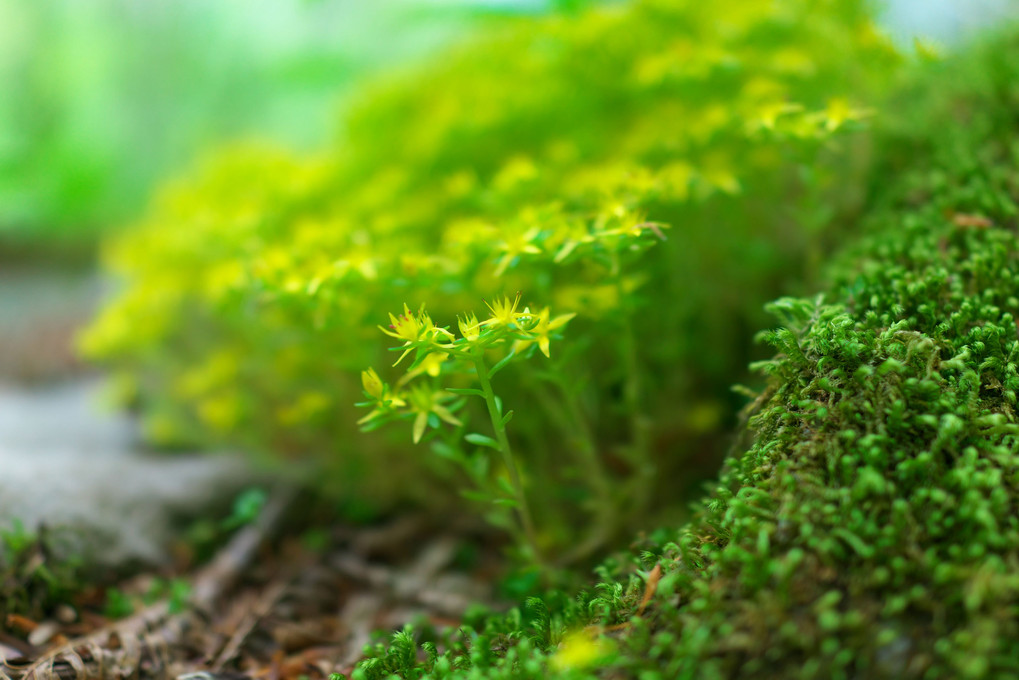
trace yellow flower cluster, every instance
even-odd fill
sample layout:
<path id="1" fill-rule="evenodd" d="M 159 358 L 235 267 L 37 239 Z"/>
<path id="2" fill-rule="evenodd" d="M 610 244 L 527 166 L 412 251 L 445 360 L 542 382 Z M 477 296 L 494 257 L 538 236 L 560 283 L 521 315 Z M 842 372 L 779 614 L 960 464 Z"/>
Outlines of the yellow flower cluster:
<path id="1" fill-rule="evenodd" d="M 628 458 L 637 406 L 659 431 L 640 438 L 684 441 L 683 413 L 709 407 L 729 397 L 701 386 L 729 384 L 747 358 L 742 329 L 783 283 L 775 272 L 801 273 L 815 234 L 841 205 L 837 190 L 855 167 L 852 144 L 834 144 L 862 120 L 897 56 L 873 28 L 865 0 L 729 0 L 721 5 L 685 0 L 640 0 L 595 6 L 577 15 L 524 18 L 501 25 L 413 73 L 370 87 L 346 115 L 339 140 L 315 157 L 303 157 L 262 145 L 218 151 L 191 178 L 168 184 L 142 222 L 109 247 L 107 261 L 125 285 L 83 339 L 85 350 L 129 375 L 159 434 L 213 438 L 292 455 L 311 450 L 357 462 L 360 489 L 381 498 L 371 470 L 394 459 L 375 444 L 367 461 L 346 445 L 353 420 L 345 415 L 361 366 L 383 364 L 374 330 L 388 311 L 412 303 L 388 321 L 405 354 L 427 337 L 429 343 L 483 342 L 487 333 L 520 322 L 519 311 L 496 295 L 517 289 L 565 314 L 556 317 L 544 306 L 528 312 L 528 332 L 512 339 L 512 351 L 549 353 L 549 340 L 576 313 L 565 351 L 552 353 L 556 388 L 579 392 L 567 420 L 618 452 L 612 466 L 624 472 L 639 466 Z M 375 402 L 426 415 L 451 424 L 459 419 L 442 392 L 414 392 L 410 381 L 453 369 L 437 357 L 412 363 L 412 377 L 390 392 L 372 372 L 361 385 Z M 542 461 L 564 441 L 561 427 L 530 419 L 514 426 L 524 455 Z M 462 318 L 457 340 L 413 308 L 426 302 L 437 318 L 452 318 L 479 299 L 494 299 L 487 319 Z M 506 380 L 509 394 L 537 391 L 541 377 Z M 543 470 L 540 478 L 554 495 L 568 473 Z M 760 211 L 763 202 L 789 209 Z"/>
<path id="2" fill-rule="evenodd" d="M 551 358 L 550 342 L 576 314 L 572 313 L 551 317 L 548 306 L 533 314 L 529 307 L 518 311 L 522 295 L 518 294 L 513 298 L 503 297 L 486 304 L 491 316 L 479 322 L 473 312 L 458 318 L 459 338 L 445 328 L 436 327 L 423 307 L 417 312 L 412 312 L 406 304 L 401 315 L 390 314 L 390 328 L 379 327 L 386 335 L 404 341 L 396 350 L 402 350 L 397 365 L 413 351 L 417 358 L 398 383 L 398 389 L 394 390 L 384 383 L 372 367 L 361 372 L 362 386 L 373 410 L 357 422 L 374 430 L 383 421 L 407 415 L 414 415 L 413 439 L 416 444 L 422 439 L 431 413 L 450 425 L 461 426 L 460 422 L 444 404 L 456 395 L 442 390 L 434 380 L 428 385 L 417 382 L 407 387 L 415 378 L 457 375 L 468 380 L 476 373 L 477 358 L 502 348 L 506 357 L 526 356 L 530 348 L 537 347 L 546 358 Z"/>

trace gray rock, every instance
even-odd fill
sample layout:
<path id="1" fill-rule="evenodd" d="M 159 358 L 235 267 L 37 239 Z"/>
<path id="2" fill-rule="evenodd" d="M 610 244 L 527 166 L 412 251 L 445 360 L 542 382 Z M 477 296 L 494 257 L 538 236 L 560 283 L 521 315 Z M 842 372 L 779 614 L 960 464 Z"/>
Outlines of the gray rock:
<path id="1" fill-rule="evenodd" d="M 157 561 L 165 557 L 174 518 L 184 514 L 197 516 L 213 505 L 228 503 L 241 488 L 257 482 L 256 472 L 238 455 L 152 455 L 139 447 L 134 424 L 128 416 L 102 409 L 100 398 L 101 382 L 93 378 L 53 386 L 32 388 L 0 384 L 0 527 L 6 528 L 18 517 L 27 528 L 35 529 L 43 524 L 71 537 L 74 550 L 82 550 L 87 558 L 106 565 L 135 560 Z"/>

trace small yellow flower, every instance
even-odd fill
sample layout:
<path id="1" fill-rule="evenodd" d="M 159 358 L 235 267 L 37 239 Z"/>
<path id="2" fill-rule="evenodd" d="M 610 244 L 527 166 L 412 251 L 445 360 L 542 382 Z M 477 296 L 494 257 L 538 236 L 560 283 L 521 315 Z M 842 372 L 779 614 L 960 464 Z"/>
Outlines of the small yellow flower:
<path id="1" fill-rule="evenodd" d="M 365 392 L 378 401 L 383 401 L 384 385 L 378 375 L 373 368 L 369 368 L 361 373 L 362 384 Z"/>
<path id="2" fill-rule="evenodd" d="M 413 440 L 415 444 L 420 442 L 427 426 L 429 415 L 433 413 L 443 421 L 455 426 L 461 425 L 461 421 L 445 407 L 441 404 L 441 400 L 446 396 L 445 392 L 433 390 L 425 385 L 416 385 L 411 390 L 409 397 L 411 411 L 417 413 L 413 426 Z"/>
<path id="3" fill-rule="evenodd" d="M 480 325 L 509 326 L 515 323 L 518 316 L 517 309 L 522 295 L 518 292 L 512 300 L 506 296 L 491 303 L 485 302 L 491 313 L 491 317 L 480 323 Z"/>
<path id="4" fill-rule="evenodd" d="M 539 228 L 533 228 L 522 234 L 517 234 L 503 242 L 499 247 L 503 254 L 501 257 L 494 274 L 497 277 L 501 276 L 512 262 L 518 257 L 524 254 L 541 254 L 542 250 L 531 242 L 540 234 Z"/>
<path id="5" fill-rule="evenodd" d="M 402 345 L 406 348 L 394 365 L 399 364 L 414 348 L 415 343 L 424 340 L 432 340 L 436 334 L 443 334 L 452 340 L 452 334 L 442 328 L 437 328 L 424 310 L 423 304 L 417 313 L 411 312 L 406 302 L 403 314 L 399 316 L 389 315 L 391 323 L 389 330 L 379 325 L 379 329 L 389 336 L 406 341 Z"/>
<path id="6" fill-rule="evenodd" d="M 415 367 L 404 375 L 398 382 L 399 385 L 404 385 L 411 380 L 420 375 L 426 374 L 432 377 L 437 377 L 441 371 L 441 365 L 448 359 L 448 355 L 441 352 L 434 352 L 429 354 Z"/>
<path id="7" fill-rule="evenodd" d="M 416 314 L 411 311 L 405 302 L 404 307 L 404 313 L 398 317 L 390 313 L 389 317 L 391 322 L 390 329 L 379 326 L 380 330 L 392 337 L 403 340 L 409 343 L 414 342 L 421 338 L 423 334 L 434 327 L 423 306 Z"/>
<path id="8" fill-rule="evenodd" d="M 607 644 L 601 638 L 596 638 L 584 631 L 577 631 L 566 636 L 560 644 L 556 652 L 551 659 L 551 665 L 557 670 L 585 669 L 593 665 L 606 655 L 609 650 Z"/>
<path id="9" fill-rule="evenodd" d="M 369 368 L 361 373 L 362 384 L 366 393 L 377 402 L 372 411 L 357 421 L 360 426 L 381 416 L 391 413 L 396 408 L 405 406 L 406 402 L 397 394 L 390 393 L 390 389 L 379 377 L 373 368 Z"/>
<path id="10" fill-rule="evenodd" d="M 553 320 L 550 316 L 550 309 L 546 306 L 537 316 L 537 322 L 528 331 L 532 338 L 519 340 L 514 345 L 514 351 L 517 352 L 537 342 L 540 350 L 546 357 L 550 357 L 550 337 L 552 332 L 560 328 L 577 315 L 572 313 L 557 316 Z"/>
<path id="11" fill-rule="evenodd" d="M 830 131 L 834 131 L 843 126 L 843 124 L 855 118 L 855 112 L 851 108 L 847 100 L 843 98 L 832 98 L 828 103 L 827 107 L 824 113 L 824 120 L 825 128 Z"/>
<path id="12" fill-rule="evenodd" d="M 469 342 L 473 342 L 477 340 L 480 335 L 480 325 L 475 315 L 472 313 L 467 314 L 463 317 L 458 319 L 458 326 L 462 337 Z"/>
<path id="13" fill-rule="evenodd" d="M 798 104 L 788 102 L 781 100 L 776 100 L 761 105 L 756 113 L 756 118 L 751 118 L 748 123 L 748 127 L 751 131 L 764 130 L 774 130 L 780 118 L 789 115 L 799 113 L 803 111 L 803 106 Z"/>

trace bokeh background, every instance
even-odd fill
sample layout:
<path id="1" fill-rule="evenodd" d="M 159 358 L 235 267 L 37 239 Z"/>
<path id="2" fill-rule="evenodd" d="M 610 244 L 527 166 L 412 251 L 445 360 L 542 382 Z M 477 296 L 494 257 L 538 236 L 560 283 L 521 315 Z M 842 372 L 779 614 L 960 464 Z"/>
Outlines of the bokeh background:
<path id="1" fill-rule="evenodd" d="M 88 251 L 99 234 L 131 218 L 159 177 L 175 173 L 204 151 L 232 138 L 260 136 L 299 149 L 313 148 L 331 135 L 336 111 L 358 78 L 425 54 L 478 24 L 508 13 L 543 10 L 540 3 L 426 2 L 419 0 L 385 0 L 377 2 L 274 0 L 253 6 L 243 0 L 151 2 L 136 0 L 38 0 L 1 0 L 0 5 L 0 232 L 6 249 L 55 249 Z"/>
<path id="2" fill-rule="evenodd" d="M 256 139 L 304 152 L 314 150 L 336 135 L 340 111 L 359 81 L 422 57 L 478 27 L 516 15 L 561 10 L 564 4 L 543 1 L 425 0 L 266 0 L 255 7 L 243 0 L 205 1 L 78 0 L 0 0 L 0 376 L 22 381 L 60 377 L 78 366 L 72 347 L 73 332 L 91 313 L 102 287 L 93 270 L 103 236 L 128 227 L 160 180 L 183 172 L 222 145 Z"/>
<path id="3" fill-rule="evenodd" d="M 245 1 L 37 0 L 0 0 L 0 260 L 8 266 L 26 260 L 89 262 L 102 235 L 131 221 L 159 179 L 179 173 L 208 151 L 235 139 L 261 138 L 302 151 L 316 148 L 334 135 L 340 109 L 360 80 L 425 56 L 488 22 L 502 21 L 519 14 L 572 10 L 586 0 L 266 0 L 255 7 Z M 1007 12 L 1007 0 L 889 0 L 884 11 L 886 26 L 903 43 L 918 35 L 948 43 Z"/>

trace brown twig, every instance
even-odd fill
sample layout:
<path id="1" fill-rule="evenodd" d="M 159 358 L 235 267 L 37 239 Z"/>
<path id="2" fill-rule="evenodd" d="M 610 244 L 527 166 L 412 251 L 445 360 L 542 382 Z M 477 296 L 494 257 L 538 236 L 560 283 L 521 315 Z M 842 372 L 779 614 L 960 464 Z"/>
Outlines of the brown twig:
<path id="1" fill-rule="evenodd" d="M 235 659 L 239 654 L 245 642 L 259 623 L 269 614 L 286 590 L 290 580 L 290 578 L 276 580 L 262 595 L 237 627 L 233 634 L 224 646 L 210 667 L 213 672 L 222 670 L 225 665 Z"/>

